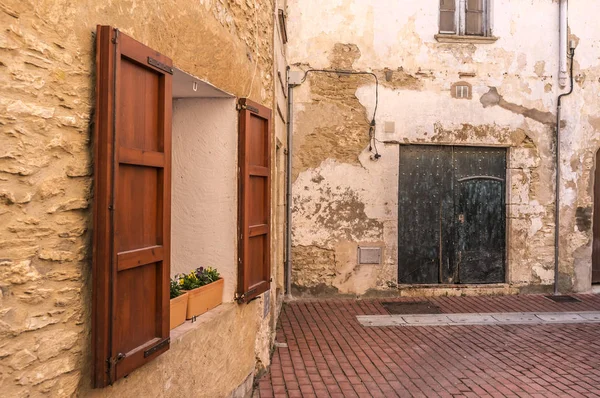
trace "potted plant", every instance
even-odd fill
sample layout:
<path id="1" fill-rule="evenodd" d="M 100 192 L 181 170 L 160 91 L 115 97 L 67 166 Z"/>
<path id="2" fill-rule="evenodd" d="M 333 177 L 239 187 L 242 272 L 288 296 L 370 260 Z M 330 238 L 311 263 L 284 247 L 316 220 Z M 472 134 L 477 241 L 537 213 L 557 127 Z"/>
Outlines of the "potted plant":
<path id="1" fill-rule="evenodd" d="M 185 322 L 186 318 L 188 301 L 188 293 L 183 291 L 180 286 L 179 282 L 176 278 L 175 280 L 171 279 L 170 284 L 170 328 L 171 330 Z"/>
<path id="2" fill-rule="evenodd" d="M 211 267 L 204 268 L 200 267 L 187 274 L 181 274 L 177 276 L 180 288 L 188 293 L 188 301 L 186 318 L 189 319 L 202 314 L 215 307 L 221 304 L 222 300 L 224 281 L 220 276 L 217 270 Z"/>

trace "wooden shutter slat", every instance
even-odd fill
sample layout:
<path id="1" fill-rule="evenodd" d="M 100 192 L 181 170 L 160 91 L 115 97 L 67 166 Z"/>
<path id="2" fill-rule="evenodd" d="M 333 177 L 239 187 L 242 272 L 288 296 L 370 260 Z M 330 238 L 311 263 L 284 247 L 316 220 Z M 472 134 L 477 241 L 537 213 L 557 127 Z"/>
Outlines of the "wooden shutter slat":
<path id="1" fill-rule="evenodd" d="M 97 36 L 97 112 L 95 138 L 95 186 L 96 198 L 94 208 L 94 284 L 93 303 L 94 387 L 103 387 L 124 376 L 169 349 L 170 216 L 172 92 L 171 60 L 127 36 L 108 26 L 99 26 Z M 146 61 L 151 58 L 159 63 L 152 65 Z"/>
<path id="2" fill-rule="evenodd" d="M 121 163 L 144 166 L 153 167 L 157 167 L 161 168 L 164 167 L 165 161 L 165 157 L 164 153 L 160 152 L 150 151 L 146 151 L 134 148 L 120 147 L 118 153 L 119 151 L 119 162 Z"/>
<path id="3" fill-rule="evenodd" d="M 252 176 L 259 176 L 268 177 L 270 172 L 268 168 L 260 166 L 250 165 L 249 168 L 249 174 Z"/>
<path id="4" fill-rule="evenodd" d="M 239 190 L 239 238 L 238 301 L 247 302 L 270 289 L 270 279 L 271 266 L 270 262 L 271 196 L 271 110 L 247 99 L 240 99 L 239 131 L 239 163 L 240 167 Z"/>
<path id="5" fill-rule="evenodd" d="M 269 231 L 269 225 L 265 224 L 260 225 L 252 226 L 249 229 L 249 236 L 252 237 L 260 235 L 264 235 L 268 233 Z"/>
<path id="6" fill-rule="evenodd" d="M 157 262 L 163 260 L 163 255 L 164 251 L 162 246 L 157 245 L 151 247 L 118 253 L 117 257 L 118 265 L 118 270 L 120 271 Z"/>

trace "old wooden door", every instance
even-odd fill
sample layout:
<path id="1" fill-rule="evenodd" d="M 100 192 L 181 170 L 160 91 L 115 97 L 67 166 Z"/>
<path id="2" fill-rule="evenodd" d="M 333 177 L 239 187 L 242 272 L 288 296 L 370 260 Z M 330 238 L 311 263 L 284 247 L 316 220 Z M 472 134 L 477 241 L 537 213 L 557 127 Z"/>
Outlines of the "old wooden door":
<path id="1" fill-rule="evenodd" d="M 398 231 L 398 283 L 421 284 L 452 283 L 496 283 L 504 281 L 505 245 L 505 190 L 506 150 L 499 148 L 486 148 L 412 145 L 401 147 L 400 154 Z"/>
<path id="2" fill-rule="evenodd" d="M 596 163 L 594 187 L 594 201 L 593 224 L 593 244 L 592 267 L 592 283 L 600 283 L 600 149 L 596 155 Z"/>

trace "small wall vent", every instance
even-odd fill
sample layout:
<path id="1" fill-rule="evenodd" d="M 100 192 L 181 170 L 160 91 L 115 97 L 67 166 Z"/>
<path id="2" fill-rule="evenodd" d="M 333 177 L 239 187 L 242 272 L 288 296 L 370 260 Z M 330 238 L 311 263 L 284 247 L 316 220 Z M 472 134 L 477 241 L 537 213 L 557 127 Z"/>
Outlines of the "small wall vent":
<path id="1" fill-rule="evenodd" d="M 382 251 L 381 247 L 362 247 L 358 246 L 358 264 L 381 264 L 381 255 Z"/>

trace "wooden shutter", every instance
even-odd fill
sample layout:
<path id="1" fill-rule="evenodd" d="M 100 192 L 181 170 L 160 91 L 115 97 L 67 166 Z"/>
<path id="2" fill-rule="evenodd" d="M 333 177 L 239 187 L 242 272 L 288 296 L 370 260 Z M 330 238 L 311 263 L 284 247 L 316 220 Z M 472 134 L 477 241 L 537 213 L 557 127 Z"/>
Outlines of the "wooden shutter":
<path id="1" fill-rule="evenodd" d="M 108 385 L 169 349 L 170 205 L 172 92 L 172 60 L 108 26 L 98 26 L 96 39 L 97 51 L 95 150 L 95 188 L 93 254 L 93 316 L 94 386 L 101 387 Z"/>
<path id="2" fill-rule="evenodd" d="M 239 165 L 240 169 L 239 184 L 239 245 L 238 250 L 239 256 L 238 279 L 238 301 L 247 302 L 270 289 L 270 263 L 271 191 L 271 110 L 247 99 L 240 99 L 239 131 Z"/>

